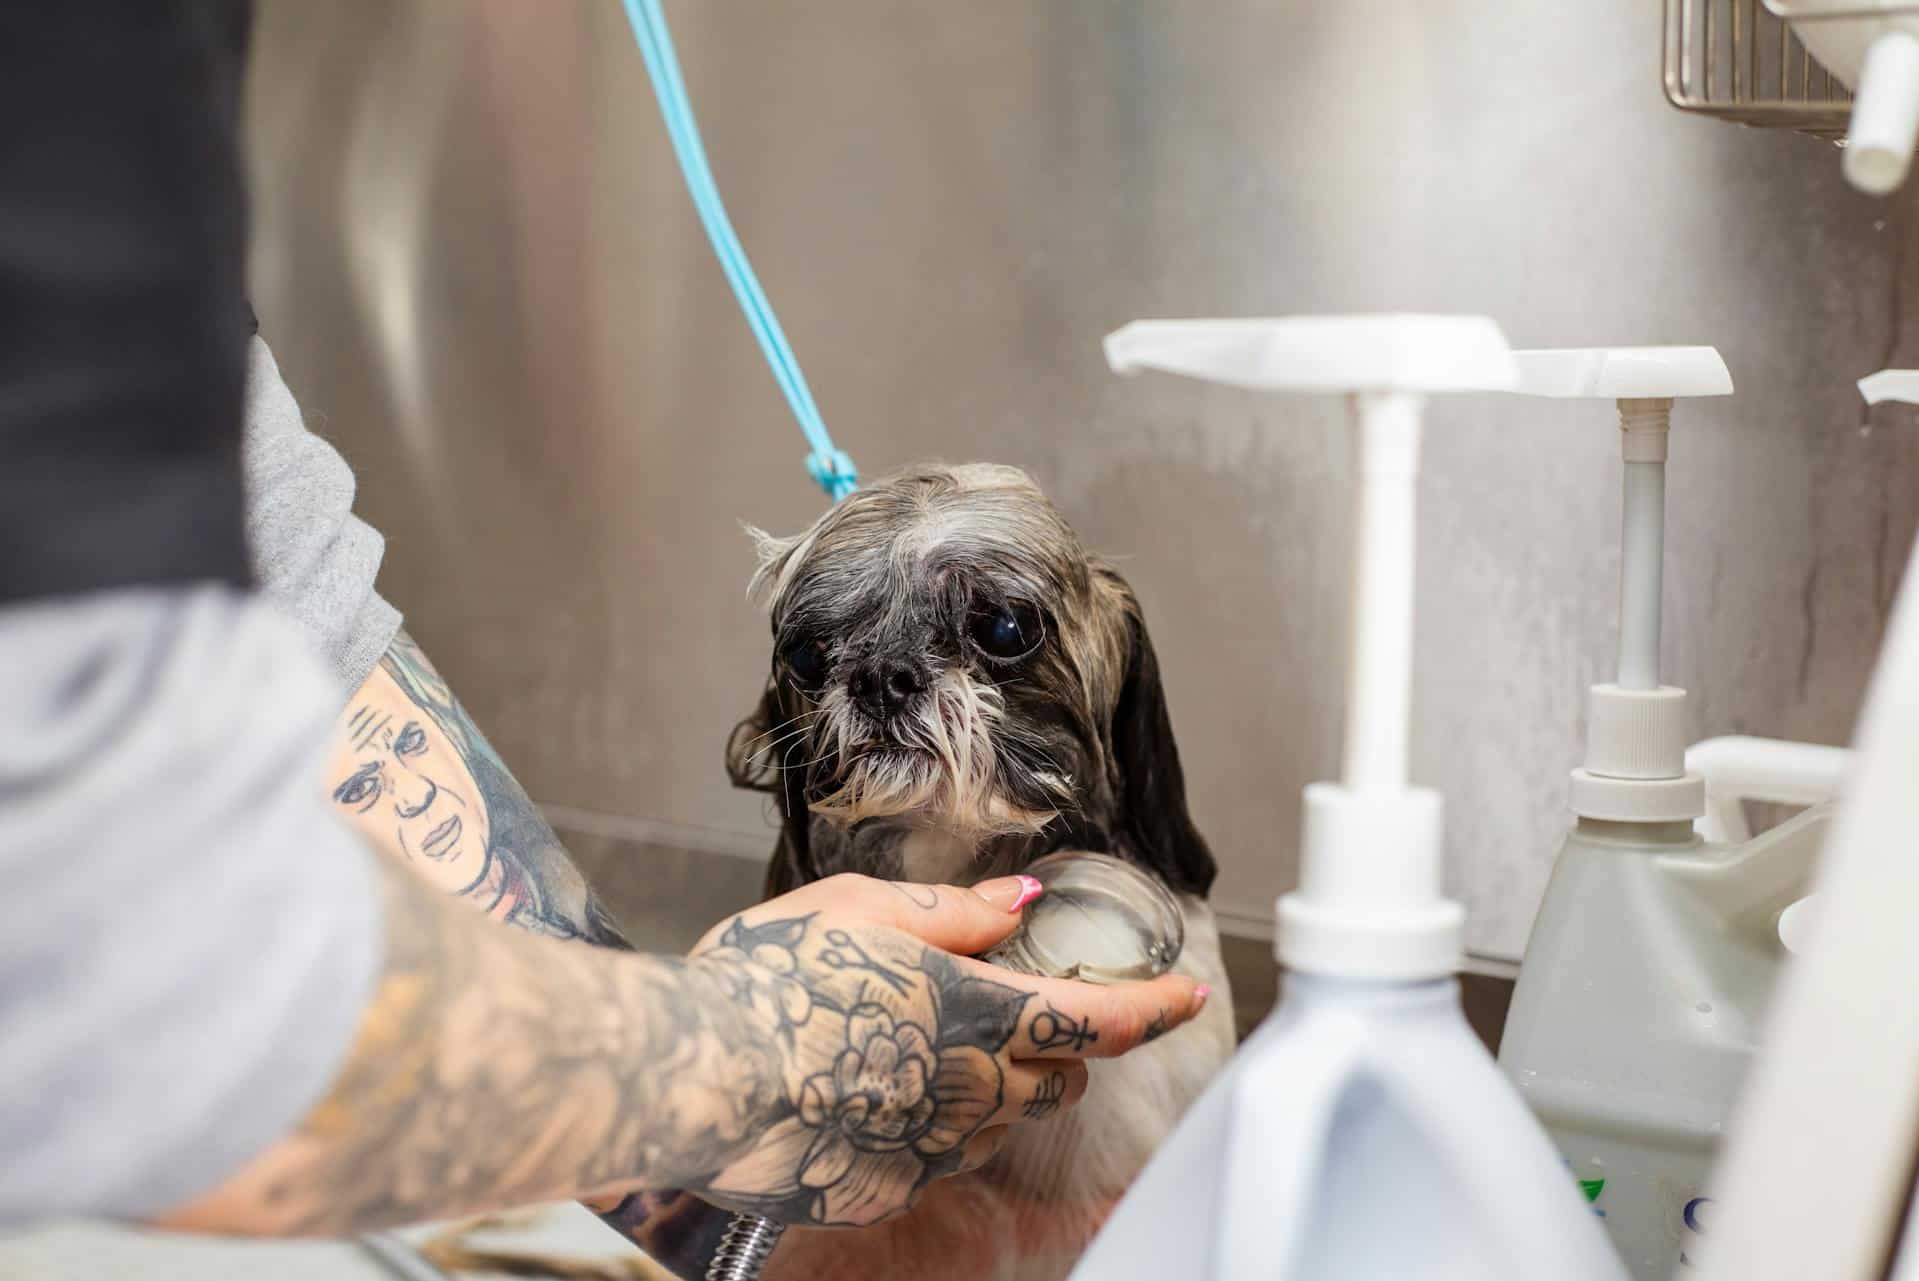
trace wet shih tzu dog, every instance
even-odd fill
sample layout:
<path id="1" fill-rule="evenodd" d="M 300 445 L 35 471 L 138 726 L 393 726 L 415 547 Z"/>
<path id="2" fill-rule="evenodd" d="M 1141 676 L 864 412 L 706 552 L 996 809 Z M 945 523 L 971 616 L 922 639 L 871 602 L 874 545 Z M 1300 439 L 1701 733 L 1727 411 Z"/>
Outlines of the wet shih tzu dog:
<path id="1" fill-rule="evenodd" d="M 1101 851 L 1127 859 L 1163 880 L 1183 906 L 1187 941 L 1178 968 L 1213 986 L 1215 995 L 1193 1024 L 1120 1060 L 1095 1062 L 1087 1098 L 1059 1120 L 1017 1127 L 1003 1153 L 977 1173 L 932 1184 L 913 1213 L 867 1232 L 790 1232 L 767 1273 L 775 1281 L 805 1277 L 978 1278 L 1030 1281 L 1063 1277 L 1124 1189 L 1232 1048 L 1231 1008 L 1214 919 L 1204 900 L 1216 867 L 1191 819 L 1155 654 L 1134 594 L 1115 571 L 1091 555 L 1027 475 L 1013 468 L 975 465 L 912 470 L 855 493 L 790 540 L 761 535 L 755 587 L 771 608 L 775 655 L 763 697 L 728 743 L 728 769 L 736 784 L 773 794 L 782 823 L 766 886 L 769 896 L 836 872 L 957 885 L 1014 872 L 1056 849 Z"/>

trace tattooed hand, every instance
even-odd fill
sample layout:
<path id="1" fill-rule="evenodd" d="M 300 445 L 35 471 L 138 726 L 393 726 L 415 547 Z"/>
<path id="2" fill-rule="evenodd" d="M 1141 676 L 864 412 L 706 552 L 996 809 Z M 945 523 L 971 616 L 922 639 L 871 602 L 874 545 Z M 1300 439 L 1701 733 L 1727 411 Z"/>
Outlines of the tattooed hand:
<path id="1" fill-rule="evenodd" d="M 1009 935 L 1038 886 L 1029 878 L 1007 878 L 972 888 L 901 886 L 849 875 L 821 881 L 734 918 L 708 934 L 692 952 L 692 964 L 716 976 L 733 1003 L 751 1011 L 779 1060 L 765 1100 L 764 1125 L 747 1148 L 698 1185 L 703 1197 L 786 1221 L 825 1225 L 867 1225 L 905 1211 L 930 1180 L 977 1167 L 997 1152 L 1011 1123 L 1048 1118 L 1077 1103 L 1087 1087 L 1086 1055 L 1117 1055 L 1143 1042 L 1151 1025 L 1184 1022 L 1203 1001 L 1188 979 L 1171 975 L 1148 984 L 1102 987 L 1022 976 L 969 958 Z"/>
<path id="2" fill-rule="evenodd" d="M 639 1221 L 659 1207 L 642 1190 L 684 1188 L 721 1205 L 817 1225 L 866 1225 L 906 1210 L 929 1181 L 985 1162 L 1012 1123 L 1040 1122 L 1077 1102 L 1087 1086 L 1083 1056 L 1120 1054 L 1140 1043 L 1157 1014 L 1173 1025 L 1193 1017 L 1203 997 L 1188 978 L 1168 975 L 1147 984 L 1100 986 L 1026 977 L 967 958 L 1010 934 L 1025 887 L 1016 877 L 967 889 L 917 886 L 911 898 L 882 882 L 847 876 L 815 883 L 726 922 L 684 960 L 630 953 L 496 927 L 382 860 L 384 962 L 352 1049 L 327 1094 L 298 1126 L 210 1193 L 161 1217 L 167 1225 L 223 1232 L 338 1235 L 567 1197 L 624 1198 L 614 1221 Z"/>

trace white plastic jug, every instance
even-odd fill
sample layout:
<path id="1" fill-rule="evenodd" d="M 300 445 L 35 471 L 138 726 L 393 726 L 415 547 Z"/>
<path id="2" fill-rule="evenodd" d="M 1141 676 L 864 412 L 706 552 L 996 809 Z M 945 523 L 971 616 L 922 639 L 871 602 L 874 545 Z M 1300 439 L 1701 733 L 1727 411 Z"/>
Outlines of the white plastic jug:
<path id="1" fill-rule="evenodd" d="M 1075 1281 L 1164 1278 L 1246 1281 L 1355 1281 L 1362 1278 L 1414 1278 L 1429 1281 L 1621 1281 L 1620 1266 L 1554 1150 L 1462 1018 L 1454 979 L 1386 985 L 1288 973 L 1282 1001 L 1159 1151 L 1074 1272 Z"/>
<path id="2" fill-rule="evenodd" d="M 1745 840 L 1744 799 L 1810 804 L 1831 796 L 1846 755 L 1839 749 L 1747 738 L 1720 739 L 1686 750 L 1686 692 L 1659 679 L 1666 468 L 1675 401 L 1732 393 L 1731 375 L 1713 347 L 1572 348 L 1515 353 L 1522 395 L 1616 401 L 1621 463 L 1621 570 L 1617 678 L 1589 691 L 1586 762 L 1571 775 L 1570 803 L 1578 821 L 1561 849 L 1525 955 L 1500 1050 L 1500 1062 L 1546 1127 L 1637 1281 L 1666 1281 L 1710 1228 L 1715 1208 L 1703 1193 L 1707 1174 L 1758 1037 L 1758 1022 L 1786 953 L 1780 934 L 1781 915 L 1804 898 L 1829 811 L 1819 806 L 1755 840 Z M 1694 819 L 1721 841 L 1708 844 Z"/>
<path id="3" fill-rule="evenodd" d="M 1702 1233 L 1710 1233 L 1716 1210 L 1704 1190 L 1729 1115 L 1758 1043 L 1760 1021 L 1786 955 L 1777 926 L 1783 910 L 1803 897 L 1832 813 L 1830 803 L 1814 807 L 1743 845 L 1707 844 L 1686 823 L 1640 824 L 1581 819 L 1564 843 L 1533 930 L 1498 1056 L 1584 1189 L 1628 1268 L 1639 1281 L 1662 1281 L 1693 1260 Z"/>

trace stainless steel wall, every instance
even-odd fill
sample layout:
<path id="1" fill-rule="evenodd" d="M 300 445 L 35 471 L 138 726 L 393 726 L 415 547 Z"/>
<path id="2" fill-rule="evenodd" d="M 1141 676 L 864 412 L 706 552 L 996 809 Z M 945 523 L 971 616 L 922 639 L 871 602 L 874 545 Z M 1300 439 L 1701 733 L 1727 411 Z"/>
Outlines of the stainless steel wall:
<path id="1" fill-rule="evenodd" d="M 1693 689 L 1696 728 L 1843 741 L 1919 514 L 1911 413 L 1862 415 L 1849 381 L 1900 356 L 1908 218 L 1844 190 L 1829 145 L 1679 116 L 1657 90 L 1657 5 L 1470 0 L 981 0 L 961 5 L 872 0 L 673 0 L 668 10 L 720 185 L 838 439 L 870 474 L 930 456 L 999 459 L 1032 468 L 1091 543 L 1124 559 L 1158 640 L 1199 816 L 1222 857 L 1222 907 L 1255 924 L 1294 877 L 1299 787 L 1336 768 L 1345 574 L 1345 447 L 1335 408 L 1107 374 L 1097 340 L 1134 317 L 1384 308 L 1487 311 L 1519 345 L 1714 342 L 1727 356 L 1740 394 L 1682 409 L 1672 447 L 1668 675 Z M 391 538 L 383 585 L 537 798 L 604 827 L 740 849 L 770 844 L 759 799 L 728 790 L 719 747 L 765 670 L 767 634 L 741 593 L 751 560 L 739 519 L 788 532 L 818 512 L 801 445 L 692 216 L 616 0 L 266 0 L 252 82 L 256 303 L 295 391 L 360 471 L 363 509 Z M 1470 903 L 1475 950 L 1517 956 L 1562 827 L 1566 770 L 1580 754 L 1584 690 L 1610 663 L 1617 554 L 1617 453 L 1609 408 L 1468 398 L 1435 406 L 1423 515 L 1415 772 L 1448 796 L 1450 881 Z"/>

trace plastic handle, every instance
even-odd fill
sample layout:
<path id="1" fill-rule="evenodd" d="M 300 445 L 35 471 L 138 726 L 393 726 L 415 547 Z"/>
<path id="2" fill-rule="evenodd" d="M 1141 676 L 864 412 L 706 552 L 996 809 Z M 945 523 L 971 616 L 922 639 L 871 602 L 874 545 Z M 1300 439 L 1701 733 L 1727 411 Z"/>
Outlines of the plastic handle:
<path id="1" fill-rule="evenodd" d="M 1735 847 L 1729 857 L 1716 860 L 1671 860 L 1668 873 L 1706 903 L 1733 932 L 1755 939 L 1779 939 L 1778 924 L 1783 912 L 1804 899 L 1833 817 L 1834 805 L 1819 804 L 1755 838 Z"/>
<path id="2" fill-rule="evenodd" d="M 1830 800 L 1837 794 L 1853 763 L 1852 753 L 1844 748 L 1747 736 L 1726 736 L 1702 741 L 1686 750 L 1686 769 L 1699 773 L 1706 783 L 1707 811 L 1694 825 L 1702 838 L 1716 842 L 1743 843 L 1752 837 L 1742 806 L 1746 800 L 1807 806 Z"/>
<path id="3" fill-rule="evenodd" d="M 1852 752 L 1842 748 L 1745 736 L 1728 736 L 1700 742 L 1686 752 L 1686 766 L 1706 779 L 1706 813 L 1694 825 L 1703 838 L 1736 846 L 1734 857 L 1705 869 L 1690 867 L 1684 878 L 1730 922 L 1757 930 L 1772 929 L 1789 952 L 1802 949 L 1813 918 L 1805 891 L 1832 817 L 1828 802 L 1836 796 L 1853 765 Z M 1754 839 L 1742 808 L 1746 800 L 1814 807 Z"/>

